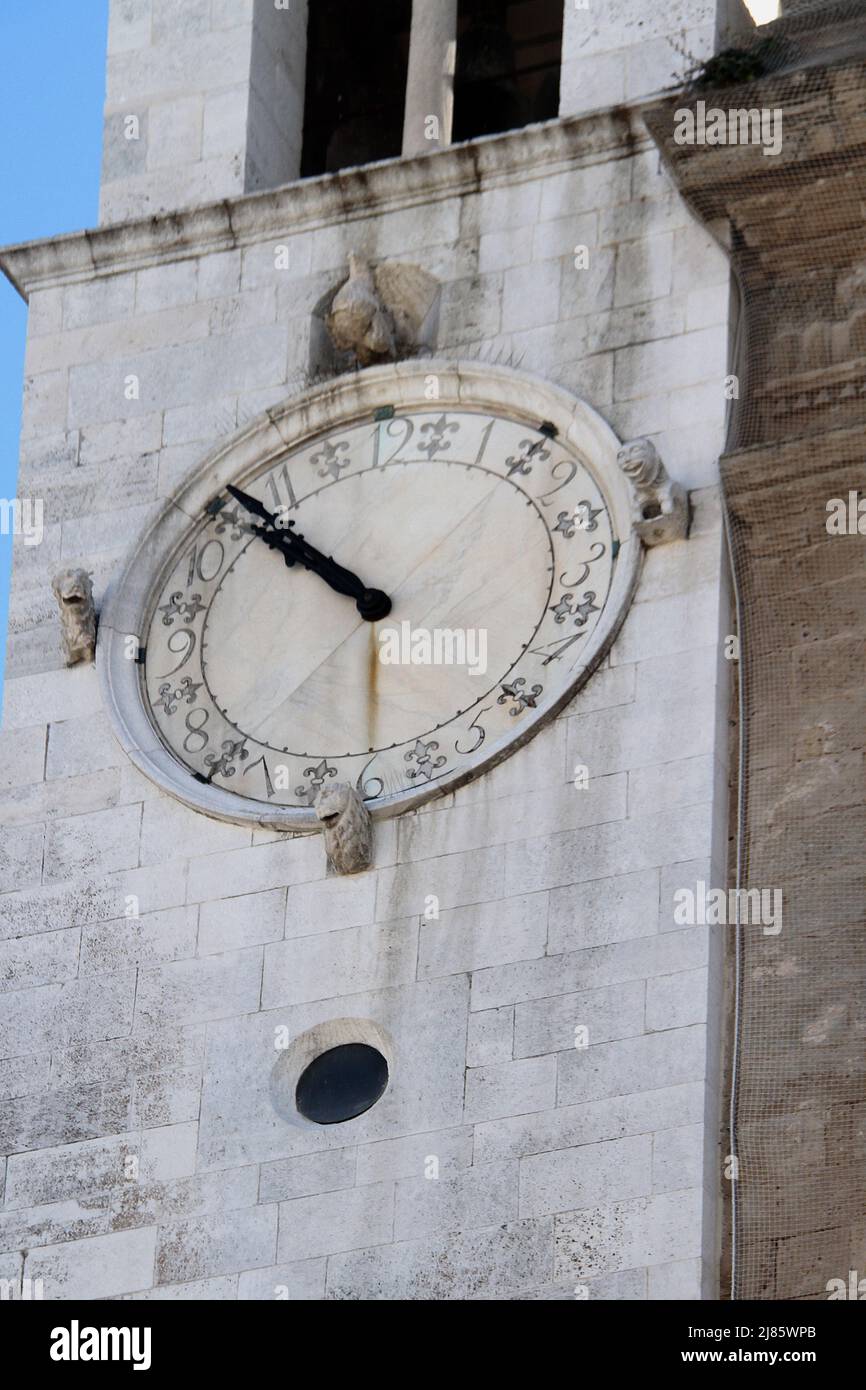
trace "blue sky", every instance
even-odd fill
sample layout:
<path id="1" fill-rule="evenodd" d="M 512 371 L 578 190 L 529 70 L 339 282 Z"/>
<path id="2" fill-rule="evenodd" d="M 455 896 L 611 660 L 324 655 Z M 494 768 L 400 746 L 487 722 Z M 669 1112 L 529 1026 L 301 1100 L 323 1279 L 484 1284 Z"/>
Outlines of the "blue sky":
<path id="1" fill-rule="evenodd" d="M 97 224 L 108 0 L 6 0 L 0 7 L 0 52 L 3 58 L 3 81 L 0 85 L 0 246 L 40 238 Z M 0 498 L 16 497 L 18 452 L 27 306 L 0 274 Z M 0 683 L 2 689 L 11 547 L 10 538 L 0 535 Z"/>

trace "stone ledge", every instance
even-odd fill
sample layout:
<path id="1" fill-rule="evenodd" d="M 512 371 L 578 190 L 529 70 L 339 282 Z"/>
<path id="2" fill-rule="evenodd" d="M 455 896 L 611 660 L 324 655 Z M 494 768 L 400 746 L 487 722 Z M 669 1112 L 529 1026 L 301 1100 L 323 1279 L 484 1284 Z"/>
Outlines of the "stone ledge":
<path id="1" fill-rule="evenodd" d="M 365 214 L 381 215 L 492 189 L 515 178 L 539 179 L 572 167 L 626 157 L 653 147 L 636 111 L 621 109 L 537 125 L 469 142 L 412 159 L 396 159 L 293 183 L 272 191 L 243 195 L 204 206 L 0 249 L 0 268 L 25 300 L 35 290 L 252 244 L 269 235 L 292 235 Z"/>

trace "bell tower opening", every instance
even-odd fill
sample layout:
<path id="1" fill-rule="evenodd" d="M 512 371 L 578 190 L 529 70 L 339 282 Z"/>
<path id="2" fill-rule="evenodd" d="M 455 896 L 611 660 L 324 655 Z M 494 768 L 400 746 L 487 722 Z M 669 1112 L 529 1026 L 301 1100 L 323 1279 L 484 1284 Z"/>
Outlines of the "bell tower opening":
<path id="1" fill-rule="evenodd" d="M 310 177 L 401 155 L 413 0 L 379 0 L 375 5 L 347 6 L 344 0 L 313 0 L 309 7 L 306 64 L 304 130 L 301 177 Z"/>
<path id="2" fill-rule="evenodd" d="M 301 177 L 309 177 L 399 156 L 425 153 L 445 145 L 510 130 L 558 117 L 563 29 L 563 0 L 436 0 L 441 10 L 413 9 L 412 0 L 383 0 L 375 6 L 347 7 L 338 0 L 310 0 L 307 38 L 305 99 Z M 412 79 L 407 101 L 407 80 L 411 69 Z"/>
<path id="3" fill-rule="evenodd" d="M 558 114 L 563 17 L 562 0 L 459 0 L 457 26 L 457 52 L 455 78 L 453 141 L 458 142 L 522 127 L 528 124 L 555 118 Z"/>

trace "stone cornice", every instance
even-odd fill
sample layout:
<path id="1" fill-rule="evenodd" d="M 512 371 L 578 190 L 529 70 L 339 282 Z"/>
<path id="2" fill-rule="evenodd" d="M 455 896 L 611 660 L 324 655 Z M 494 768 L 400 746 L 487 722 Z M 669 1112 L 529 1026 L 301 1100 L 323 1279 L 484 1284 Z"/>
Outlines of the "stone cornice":
<path id="1" fill-rule="evenodd" d="M 866 108 L 862 99 L 866 75 L 866 60 L 861 56 L 842 63 L 765 77 L 745 86 L 690 91 L 654 104 L 642 114 L 681 192 L 690 202 L 700 202 L 702 216 L 711 219 L 731 215 L 732 205 L 751 194 L 766 199 L 776 191 L 790 191 L 795 169 L 804 179 L 826 178 L 838 170 L 847 170 L 866 160 Z M 781 110 L 783 114 L 783 139 L 780 153 L 767 156 L 756 144 L 677 144 L 674 139 L 675 113 L 682 109 L 694 109 L 699 98 L 708 108 Z"/>
<path id="2" fill-rule="evenodd" d="M 651 144 L 636 110 L 622 109 L 555 121 L 458 145 L 421 157 L 391 160 L 198 207 L 0 249 L 0 268 L 26 300 L 33 290 L 252 244 L 268 236 L 289 236 L 358 216 L 383 214 L 494 188 L 520 175 L 527 179 L 546 178 L 564 169 L 628 155 Z"/>
<path id="3" fill-rule="evenodd" d="M 745 86 L 686 92 L 653 105 L 643 116 L 684 200 L 716 232 L 723 224 L 743 305 L 740 354 L 734 370 L 746 384 L 732 411 L 730 442 L 737 447 L 854 426 L 863 416 L 866 333 L 866 311 L 854 272 L 862 256 L 863 190 L 866 173 L 866 58 L 858 54 L 847 59 L 770 75 Z M 767 155 L 758 143 L 678 144 L 674 138 L 676 111 L 694 108 L 699 98 L 708 108 L 781 112 L 782 143 L 778 153 Z"/>

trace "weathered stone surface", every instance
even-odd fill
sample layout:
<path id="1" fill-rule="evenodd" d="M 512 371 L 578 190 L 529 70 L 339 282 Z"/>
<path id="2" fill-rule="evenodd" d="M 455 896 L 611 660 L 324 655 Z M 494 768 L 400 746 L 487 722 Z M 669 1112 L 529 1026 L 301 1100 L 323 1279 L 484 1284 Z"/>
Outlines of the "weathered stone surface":
<path id="1" fill-rule="evenodd" d="M 507 1006 L 470 1014 L 467 1039 L 467 1067 L 480 1067 L 510 1060 L 513 1054 L 514 1042 L 514 1008 Z"/>
<path id="2" fill-rule="evenodd" d="M 353 1187 L 355 1182 L 356 1156 L 354 1148 L 325 1152 L 262 1164 L 259 1195 L 262 1202 L 285 1201 L 324 1192 Z"/>
<path id="3" fill-rule="evenodd" d="M 135 918 L 127 918 L 87 925 L 81 935 L 80 970 L 82 974 L 100 974 L 113 965 L 150 966 L 194 956 L 196 948 L 197 910 L 193 907 L 167 909 L 161 912 L 147 913 Z"/>
<path id="4" fill-rule="evenodd" d="M 183 1282 L 273 1264 L 276 1251 L 278 1209 L 276 1205 L 248 1207 L 196 1220 L 170 1222 L 160 1227 L 156 1258 L 155 1283 L 160 1284 Z"/>
<path id="5" fill-rule="evenodd" d="M 319 999 L 328 999 L 362 990 L 395 985 L 413 980 L 417 951 L 417 924 L 405 920 L 325 933 L 265 947 L 262 1006 L 267 1009 Z"/>
<path id="6" fill-rule="evenodd" d="M 72 928 L 31 937 L 17 938 L 0 943 L 0 990 L 30 988 L 74 979 L 78 971 L 81 932 Z"/>
<path id="7" fill-rule="evenodd" d="M 549 1222 L 513 1223 L 497 1230 L 419 1241 L 411 1241 L 338 1255 L 330 1260 L 326 1296 L 330 1299 L 356 1299 L 360 1297 L 426 1299 L 464 1299 L 525 1288 L 546 1280 L 550 1274 L 552 1237 Z"/>
<path id="8" fill-rule="evenodd" d="M 685 1258 L 697 1256 L 700 1250 L 700 1191 L 686 1190 L 662 1196 L 644 1197 L 593 1208 L 570 1215 L 555 1218 L 556 1276 L 563 1278 L 571 1274 L 576 1278 L 634 1266 L 666 1264 L 676 1255 Z"/>
<path id="9" fill-rule="evenodd" d="M 136 1018 L 152 1028 L 163 1023 L 193 1023 L 228 1017 L 258 1008 L 261 989 L 262 955 L 260 949 L 252 948 L 241 952 L 232 952 L 199 960 L 183 960 L 141 972 L 136 997 Z"/>
<path id="10" fill-rule="evenodd" d="M 584 991 L 516 1005 L 514 1012 L 514 1057 L 536 1056 L 589 1046 L 642 1033 L 644 1029 L 645 996 L 648 985 L 639 980 L 600 989 Z"/>
<path id="11" fill-rule="evenodd" d="M 241 895 L 222 902 L 202 903 L 198 910 L 198 951 L 200 955 L 214 954 L 275 941 L 282 938 L 286 908 L 286 895 L 283 889 L 274 889 L 269 892 Z"/>
<path id="12" fill-rule="evenodd" d="M 418 978 L 431 978 L 519 960 L 535 959 L 543 954 L 547 935 L 546 899 L 542 894 L 454 909 L 444 912 L 438 921 L 423 922 L 421 927 L 418 970 Z"/>
<path id="13" fill-rule="evenodd" d="M 293 1261 L 390 1242 L 394 1231 L 394 1188 L 392 1183 L 383 1183 L 296 1199 L 280 1204 L 280 1229 L 278 1245 L 278 1259 L 283 1262 Z"/>
<path id="14" fill-rule="evenodd" d="M 137 866 L 139 859 L 139 831 L 141 819 L 141 807 L 136 805 L 82 815 L 51 823 L 47 826 L 43 882 L 56 884 L 79 875 L 89 877 Z"/>
<path id="15" fill-rule="evenodd" d="M 194 1124 L 152 1131 L 139 1135 L 118 1135 L 30 1153 L 13 1155 L 7 1177 L 6 1206 L 12 1210 L 83 1197 L 98 1198 L 137 1181 L 166 1181 L 191 1174 L 194 1168 L 196 1131 Z"/>
<path id="16" fill-rule="evenodd" d="M 696 1081 L 658 1090 L 639 1091 L 632 1094 L 590 1101 L 574 1105 L 560 1105 L 554 1110 L 485 1122 L 476 1126 L 476 1161 L 483 1163 L 547 1151 L 564 1151 L 578 1145 L 589 1145 L 633 1134 L 649 1134 L 660 1128 L 698 1122 L 702 1115 L 702 1082 Z"/>
<path id="17" fill-rule="evenodd" d="M 657 915 L 652 906 L 659 901 L 658 871 L 653 869 L 556 889 L 551 892 L 548 943 L 550 955 L 558 955 L 571 950 L 582 949 L 655 934 Z"/>
<path id="18" fill-rule="evenodd" d="M 467 1071 L 465 1117 L 467 1121 L 477 1122 L 512 1113 L 524 1113 L 549 1109 L 555 1102 L 556 1082 L 556 1062 L 553 1055 L 512 1061 L 498 1065 L 474 1068 Z"/>
<path id="19" fill-rule="evenodd" d="M 473 1129 L 465 1126 L 438 1132 L 421 1134 L 360 1145 L 357 1152 L 356 1180 L 358 1184 L 404 1178 L 418 1178 L 430 1170 L 430 1160 L 434 1158 L 440 1177 L 452 1176 L 471 1165 L 473 1154 Z"/>
<path id="20" fill-rule="evenodd" d="M 43 1280 L 45 1299 L 101 1299 L 150 1287 L 153 1280 L 156 1230 L 152 1228 L 107 1235 L 46 1247 L 28 1254 L 25 1264 L 24 1277 Z"/>
<path id="21" fill-rule="evenodd" d="M 0 996 L 0 1038 L 4 1055 L 16 1055 L 74 1043 L 108 1039 L 127 1035 L 131 1029 L 135 990 L 135 973 L 126 971 L 119 974 L 19 990 Z"/>
<path id="22" fill-rule="evenodd" d="M 45 763 L 45 731 L 41 726 L 26 730 L 0 734 L 0 788 L 6 789 L 41 781 Z"/>
<path id="23" fill-rule="evenodd" d="M 324 1298 L 327 1261 L 323 1259 L 312 1259 L 244 1272 L 238 1281 L 237 1296 L 239 1300 L 278 1301 L 318 1301 Z"/>
<path id="24" fill-rule="evenodd" d="M 142 1226 L 162 1225 L 182 1215 L 185 1219 L 208 1215 L 218 1218 L 228 1211 L 252 1208 L 256 1202 L 258 1173 L 254 1166 L 221 1173 L 191 1176 L 168 1181 L 149 1181 L 145 1178 L 138 1182 L 128 1183 L 112 1194 L 110 1223 L 113 1231 Z"/>
<path id="25" fill-rule="evenodd" d="M 238 1296 L 238 1275 L 224 1276 L 155 1287 L 122 1296 L 132 1301 L 174 1301 L 179 1302 L 196 1301 L 234 1301 Z"/>
<path id="26" fill-rule="evenodd" d="M 685 928 L 668 936 L 642 937 L 634 941 L 619 942 L 546 958 L 518 966 L 507 965 L 476 971 L 473 977 L 472 1009 L 486 1009 L 508 1003 L 519 1003 L 578 992 L 580 986 L 593 988 L 670 973 L 679 965 L 698 966 L 706 960 L 706 928 Z"/>
<path id="27" fill-rule="evenodd" d="M 526 1157 L 520 1161 L 520 1217 L 535 1217 L 593 1206 L 648 1194 L 651 1186 L 650 1164 L 652 1143 L 648 1135 Z"/>
<path id="28" fill-rule="evenodd" d="M 705 1069 L 705 1030 L 699 1026 L 637 1038 L 598 1044 L 587 1049 L 564 1052 L 558 1057 L 558 1100 L 565 1105 L 635 1091 L 642 1091 L 654 1086 L 674 1086 L 699 1078 Z"/>
<path id="29" fill-rule="evenodd" d="M 476 1165 L 455 1177 L 433 1176 L 407 1179 L 397 1183 L 394 1232 L 395 1240 L 419 1238 L 438 1235 L 449 1230 L 457 1231 L 506 1223 L 517 1218 L 518 1210 L 517 1165 L 498 1164 L 485 1167 Z"/>
<path id="30" fill-rule="evenodd" d="M 286 1029 L 292 1038 L 326 1018 L 375 1018 L 393 1039 L 400 1061 L 380 1102 L 353 1123 L 352 1141 L 362 1143 L 420 1134 L 462 1124 L 463 1116 L 467 984 L 463 976 L 437 981 L 285 1007 L 209 1025 L 207 1057 L 201 1103 L 200 1167 L 204 1170 L 247 1162 L 266 1162 L 346 1145 L 336 1125 L 326 1132 L 290 1127 L 276 1116 L 267 1087 L 276 1056 L 277 1029 Z"/>

